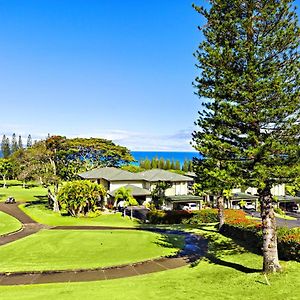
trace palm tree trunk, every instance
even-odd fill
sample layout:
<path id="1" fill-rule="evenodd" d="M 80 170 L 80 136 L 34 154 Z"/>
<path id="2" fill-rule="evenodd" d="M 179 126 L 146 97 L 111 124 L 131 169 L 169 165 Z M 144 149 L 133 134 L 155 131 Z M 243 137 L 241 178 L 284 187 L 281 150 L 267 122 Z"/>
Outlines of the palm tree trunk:
<path id="1" fill-rule="evenodd" d="M 263 271 L 267 273 L 275 272 L 281 270 L 281 267 L 279 263 L 278 255 L 277 242 L 276 225 L 276 221 L 275 217 L 272 202 L 272 198 L 271 189 L 268 185 L 263 189 L 258 191 L 259 193 L 259 198 L 261 206 L 262 227 L 263 239 Z"/>

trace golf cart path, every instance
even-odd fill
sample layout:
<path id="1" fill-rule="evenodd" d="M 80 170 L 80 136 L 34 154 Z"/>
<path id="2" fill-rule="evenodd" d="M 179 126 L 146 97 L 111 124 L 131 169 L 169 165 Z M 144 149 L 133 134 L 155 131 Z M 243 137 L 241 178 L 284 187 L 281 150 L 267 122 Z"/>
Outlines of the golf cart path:
<path id="1" fill-rule="evenodd" d="M 50 227 L 37 223 L 28 216 L 18 207 L 19 203 L 13 204 L 8 204 L 0 203 L 0 210 L 18 219 L 22 224 L 21 230 L 4 236 L 0 236 L 0 246 L 20 239 L 27 236 L 35 233 L 42 229 L 59 230 L 144 230 L 166 234 L 178 234 L 184 236 L 185 242 L 184 248 L 174 256 L 168 257 L 163 257 L 135 263 L 103 268 L 89 269 L 46 271 L 21 272 L 5 273 L 0 273 L 0 285 L 14 285 L 37 284 L 65 282 L 73 282 L 92 281 L 105 280 L 128 277 L 163 271 L 188 265 L 202 257 L 207 253 L 207 241 L 202 237 L 198 235 L 176 230 L 153 229 L 122 227 L 96 226 L 62 226 Z"/>

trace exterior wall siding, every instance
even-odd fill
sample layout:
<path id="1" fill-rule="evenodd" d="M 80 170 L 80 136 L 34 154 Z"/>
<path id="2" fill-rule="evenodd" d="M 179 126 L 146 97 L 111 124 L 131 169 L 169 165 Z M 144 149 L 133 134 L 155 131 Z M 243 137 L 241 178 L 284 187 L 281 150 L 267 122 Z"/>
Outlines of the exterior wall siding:
<path id="1" fill-rule="evenodd" d="M 114 181 L 110 182 L 110 191 L 113 191 L 120 188 L 121 187 L 128 185 L 132 185 L 140 188 L 144 188 L 144 182 L 142 181 Z"/>

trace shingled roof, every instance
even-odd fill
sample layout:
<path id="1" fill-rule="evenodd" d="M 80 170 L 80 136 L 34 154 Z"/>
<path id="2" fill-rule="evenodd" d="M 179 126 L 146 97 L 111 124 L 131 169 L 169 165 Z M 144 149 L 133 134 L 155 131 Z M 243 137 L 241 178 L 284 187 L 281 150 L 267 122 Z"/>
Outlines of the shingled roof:
<path id="1" fill-rule="evenodd" d="M 152 182 L 165 181 L 176 182 L 180 182 L 184 181 L 188 182 L 192 180 L 190 177 L 185 176 L 175 173 L 160 169 L 152 169 L 150 170 L 138 173 L 143 178 L 147 181 Z"/>
<path id="2" fill-rule="evenodd" d="M 142 176 L 138 173 L 132 173 L 118 168 L 110 167 L 103 167 L 105 168 L 100 168 L 91 170 L 83 173 L 78 174 L 81 178 L 88 179 L 98 179 L 102 178 L 107 180 L 110 181 L 123 181 L 121 180 L 127 181 L 144 180 Z"/>
<path id="3" fill-rule="evenodd" d="M 148 190 L 132 185 L 126 185 L 125 188 L 130 190 L 130 191 L 133 197 L 134 196 L 144 196 L 151 195 L 151 192 Z M 118 189 L 115 190 L 107 192 L 112 196 L 114 197 L 116 192 Z"/>

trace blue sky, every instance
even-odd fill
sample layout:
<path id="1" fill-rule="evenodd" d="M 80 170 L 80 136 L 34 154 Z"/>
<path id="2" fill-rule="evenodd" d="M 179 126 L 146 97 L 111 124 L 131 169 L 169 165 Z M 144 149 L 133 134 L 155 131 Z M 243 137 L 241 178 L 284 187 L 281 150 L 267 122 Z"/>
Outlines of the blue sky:
<path id="1" fill-rule="evenodd" d="M 153 0 L 149 1 L 125 0 L 0 0 L 0 86 L 1 108 L 0 134 L 21 134 L 25 137 L 30 133 L 37 138 L 45 137 L 48 133 L 65 135 L 69 137 L 79 136 L 86 137 L 102 137 L 111 139 L 134 150 L 193 150 L 189 144 L 200 103 L 199 99 L 193 94 L 192 82 L 196 74 L 194 54 L 201 37 L 196 25 L 201 25 L 203 20 L 192 8 L 190 0 Z M 205 4 L 204 0 L 195 3 Z"/>

